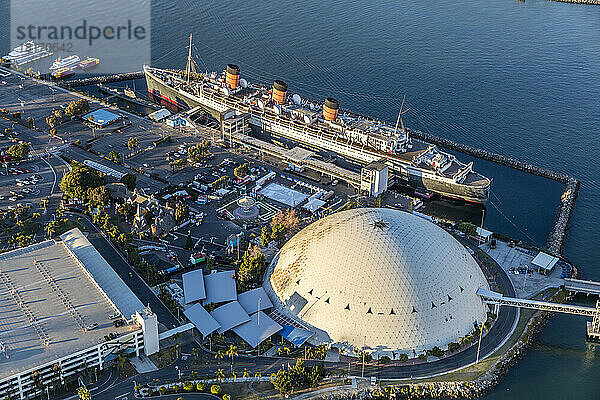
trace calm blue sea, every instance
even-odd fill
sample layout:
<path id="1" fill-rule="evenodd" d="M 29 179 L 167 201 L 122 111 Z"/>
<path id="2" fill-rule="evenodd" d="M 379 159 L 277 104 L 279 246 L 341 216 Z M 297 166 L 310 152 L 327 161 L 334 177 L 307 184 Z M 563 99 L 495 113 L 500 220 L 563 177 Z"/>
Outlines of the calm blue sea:
<path id="1" fill-rule="evenodd" d="M 193 33 L 200 69 L 222 69 L 227 62 L 237 62 L 246 78 L 270 81 L 277 77 L 287 81 L 292 91 L 316 97 L 336 96 L 343 106 L 394 121 L 404 94 L 410 109 L 405 122 L 409 126 L 576 176 L 582 185 L 564 254 L 582 269 L 585 278 L 600 279 L 600 214 L 597 210 L 600 195 L 600 7 L 581 6 L 538 0 L 521 2 L 514 0 L 433 2 L 428 0 L 378 1 L 367 0 L 283 1 L 250 1 L 154 2 L 152 58 L 157 66 L 179 66 L 185 64 L 185 47 L 189 33 Z M 541 333 L 534 347 L 486 398 L 491 399 L 587 399 L 600 397 L 600 353 L 588 348 L 584 340 L 585 319 L 567 316 L 556 316 Z M 554 183 L 476 159 L 476 169 L 494 178 L 493 196 L 486 212 L 486 227 L 543 245 L 554 219 L 562 187 Z"/>

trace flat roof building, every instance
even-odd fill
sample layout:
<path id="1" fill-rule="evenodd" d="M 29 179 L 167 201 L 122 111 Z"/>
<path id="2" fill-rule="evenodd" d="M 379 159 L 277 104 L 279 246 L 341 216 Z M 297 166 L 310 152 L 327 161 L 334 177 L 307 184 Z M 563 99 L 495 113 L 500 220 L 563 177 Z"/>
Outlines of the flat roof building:
<path id="1" fill-rule="evenodd" d="M 109 111 L 104 109 L 98 109 L 83 116 L 83 119 L 101 128 L 118 121 L 118 120 L 122 119 L 122 116 Z"/>
<path id="2" fill-rule="evenodd" d="M 46 383 L 50 386 L 81 370 L 82 366 L 103 368 L 105 363 L 114 359 L 120 349 L 138 355 L 145 349 L 146 355 L 156 351 L 158 332 L 155 315 L 149 310 L 144 310 L 144 306 L 79 230 L 75 229 L 62 235 L 59 240 L 49 240 L 0 254 L 0 308 L 2 312 L 2 321 L 0 325 L 0 348 L 4 350 L 0 357 L 0 397 L 13 396 L 21 399 L 36 394 L 36 389 L 32 381 L 32 373 L 37 372 Z M 116 319 L 124 322 L 121 326 L 115 326 Z"/>

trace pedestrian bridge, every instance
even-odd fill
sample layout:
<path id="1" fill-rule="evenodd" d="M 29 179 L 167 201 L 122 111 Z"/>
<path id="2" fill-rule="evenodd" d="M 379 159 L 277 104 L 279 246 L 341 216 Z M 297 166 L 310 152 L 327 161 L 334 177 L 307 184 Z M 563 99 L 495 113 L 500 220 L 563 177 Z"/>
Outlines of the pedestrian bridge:
<path id="1" fill-rule="evenodd" d="M 502 306 L 508 306 L 546 311 L 588 316 L 593 317 L 600 315 L 600 308 L 589 307 L 556 303 L 525 299 L 506 297 L 499 293 L 482 288 L 477 289 L 477 295 L 480 296 L 484 303 Z"/>
<path id="2" fill-rule="evenodd" d="M 564 278 L 564 285 L 565 289 L 570 291 L 570 292 L 591 294 L 600 295 L 600 282 L 589 281 L 569 278 Z"/>

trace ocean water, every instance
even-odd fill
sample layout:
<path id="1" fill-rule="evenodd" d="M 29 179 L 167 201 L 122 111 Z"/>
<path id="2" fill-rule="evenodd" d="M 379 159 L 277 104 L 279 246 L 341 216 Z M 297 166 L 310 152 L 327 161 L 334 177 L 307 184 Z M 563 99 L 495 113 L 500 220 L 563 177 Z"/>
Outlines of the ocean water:
<path id="1" fill-rule="evenodd" d="M 269 82 L 278 77 L 287 81 L 291 91 L 317 98 L 336 96 L 343 106 L 394 122 L 405 95 L 409 111 L 405 116 L 405 125 L 573 175 L 583 182 L 563 253 L 581 269 L 585 278 L 600 279 L 599 259 L 600 215 L 596 210 L 600 196 L 600 8 L 536 0 L 521 2 L 514 0 L 433 2 L 420 0 L 388 1 L 285 1 L 155 2 L 152 12 L 153 38 L 152 56 L 155 66 L 184 66 L 188 34 L 193 33 L 199 70 L 221 70 L 227 62 L 237 63 L 247 79 Z M 600 354 L 585 344 L 585 318 L 558 315 L 542 330 L 534 346 L 486 399 L 587 399 L 600 397 Z M 556 214 L 562 185 L 476 159 L 475 168 L 493 178 L 493 195 L 485 213 L 487 227 L 543 246 Z"/>
<path id="2" fill-rule="evenodd" d="M 240 65 L 243 77 L 255 81 L 286 80 L 290 91 L 315 98 L 338 97 L 342 106 L 393 122 L 406 95 L 405 125 L 575 176 L 583 182 L 564 249 L 565 256 L 579 267 L 585 278 L 600 280 L 600 214 L 597 210 L 600 194 L 600 8 L 541 0 L 514 0 L 433 2 L 425 0 L 383 1 L 364 0 L 250 1 L 151 1 L 152 61 L 157 67 L 182 67 L 186 61 L 188 36 L 193 33 L 194 53 L 199 70 L 221 70 L 229 61 Z M 534 346 L 485 399 L 600 399 L 600 354 L 585 343 L 585 318 L 556 315 L 540 334 Z M 485 212 L 485 227 L 542 246 L 554 221 L 562 187 L 556 183 L 475 158 L 475 169 L 494 179 L 491 200 Z M 441 203 L 437 208 L 452 211 L 454 205 Z M 0 26 L 5 22 L 6 13 L 0 12 Z M 6 10 L 4 1 L 0 0 L 0 11 Z M 459 155 L 462 160 L 471 161 L 470 157 Z"/>

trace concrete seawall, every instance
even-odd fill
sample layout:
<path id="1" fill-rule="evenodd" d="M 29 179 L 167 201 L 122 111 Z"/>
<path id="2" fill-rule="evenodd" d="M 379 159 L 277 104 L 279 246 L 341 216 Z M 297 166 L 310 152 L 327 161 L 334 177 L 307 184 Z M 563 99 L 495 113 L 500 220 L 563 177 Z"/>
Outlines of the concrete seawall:
<path id="1" fill-rule="evenodd" d="M 510 167 L 524 172 L 536 175 L 565 184 L 565 189 L 562 195 L 557 217 L 547 240 L 546 247 L 549 252 L 557 256 L 561 256 L 563 243 L 566 239 L 569 223 L 575 204 L 580 184 L 578 180 L 566 174 L 550 170 L 537 166 L 509 157 L 442 138 L 420 131 L 410 130 L 410 135 L 416 138 L 439 146 L 450 150 L 454 150 L 462 153 Z"/>

